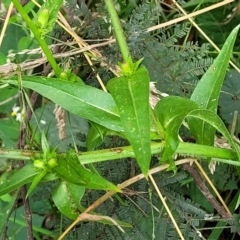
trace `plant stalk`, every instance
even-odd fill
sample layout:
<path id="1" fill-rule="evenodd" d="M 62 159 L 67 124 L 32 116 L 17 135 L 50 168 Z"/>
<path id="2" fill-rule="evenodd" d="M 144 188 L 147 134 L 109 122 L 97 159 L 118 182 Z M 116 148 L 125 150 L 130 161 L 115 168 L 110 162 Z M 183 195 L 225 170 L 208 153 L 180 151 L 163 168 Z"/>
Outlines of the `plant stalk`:
<path id="1" fill-rule="evenodd" d="M 238 159 L 236 154 L 233 150 L 227 149 L 217 148 L 215 147 L 196 144 L 181 142 L 178 147 L 176 153 L 177 154 L 183 157 L 189 156 L 195 158 L 204 158 L 207 160 L 210 158 L 214 158 L 214 160 L 224 163 L 231 164 L 231 165 L 240 166 L 240 161 L 230 160 L 231 159 Z M 80 153 L 78 157 L 81 164 L 87 164 L 112 160 L 130 157 L 134 159 L 135 155 L 131 146 L 126 146 L 122 147 L 100 150 Z M 40 152 L 34 151 L 30 151 L 8 150 L 0 149 L 0 159 L 2 158 L 6 159 L 7 158 L 15 160 L 29 160 L 36 155 L 40 155 Z M 158 154 L 163 151 L 164 143 L 162 142 L 151 142 L 151 154 Z"/>
<path id="2" fill-rule="evenodd" d="M 123 31 L 120 21 L 112 0 L 104 0 L 107 8 L 108 13 L 109 13 L 114 30 L 119 47 L 122 54 L 123 59 L 125 63 L 132 63 L 132 60 L 130 54 L 125 37 Z"/>
<path id="3" fill-rule="evenodd" d="M 35 37 L 42 49 L 44 53 L 52 67 L 54 71 L 56 76 L 59 77 L 62 71 L 60 67 L 57 64 L 50 50 L 49 49 L 47 44 L 43 38 L 42 38 L 40 33 L 38 29 L 31 19 L 30 19 L 28 15 L 23 8 L 20 3 L 19 0 L 12 0 L 13 3 L 15 7 L 21 15 L 24 20 L 27 24 L 30 29 L 33 33 Z"/>

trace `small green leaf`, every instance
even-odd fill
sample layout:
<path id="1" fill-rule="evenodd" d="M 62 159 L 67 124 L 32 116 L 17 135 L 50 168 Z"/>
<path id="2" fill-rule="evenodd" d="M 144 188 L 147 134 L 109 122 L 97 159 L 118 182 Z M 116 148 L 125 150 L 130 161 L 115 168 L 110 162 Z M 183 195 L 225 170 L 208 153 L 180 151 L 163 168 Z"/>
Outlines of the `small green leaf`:
<path id="1" fill-rule="evenodd" d="M 78 217 L 80 213 L 76 204 L 75 203 L 74 199 L 72 197 L 71 193 L 70 193 L 66 182 L 65 181 L 61 181 L 57 187 L 54 190 L 52 194 L 52 196 L 54 203 L 61 213 L 73 220 L 74 220 Z"/>
<path id="2" fill-rule="evenodd" d="M 27 192 L 26 197 L 27 198 L 30 194 L 36 187 L 38 184 L 43 178 L 47 173 L 48 171 L 49 170 L 45 169 L 43 170 L 39 173 L 36 175 L 31 184 Z"/>
<path id="3" fill-rule="evenodd" d="M 120 63 L 118 64 L 121 69 L 124 76 L 128 76 L 128 77 L 134 74 L 135 70 L 136 72 L 139 67 L 143 59 L 143 58 L 138 60 L 136 63 L 133 63 L 130 57 L 127 62 L 123 63 Z"/>
<path id="4" fill-rule="evenodd" d="M 170 96 L 164 98 L 156 104 L 154 111 L 165 131 L 164 141 L 165 139 L 165 145 L 163 153 L 161 157 L 161 161 L 170 163 L 171 170 L 176 170 L 174 166 L 172 157 L 176 150 L 179 144 L 178 136 L 180 127 L 187 114 L 193 110 L 198 108 L 198 105 L 192 101 L 188 99 L 176 96 Z"/>
<path id="5" fill-rule="evenodd" d="M 19 169 L 8 178 L 5 182 L 0 185 L 0 196 L 13 191 L 17 189 L 23 185 L 28 183 L 32 181 L 35 177 L 35 176 L 39 174 L 40 170 L 36 169 L 32 164 L 26 164 L 25 166 Z"/>
<path id="6" fill-rule="evenodd" d="M 71 82 L 58 79 L 42 77 L 30 76 L 22 76 L 22 86 L 33 90 L 39 93 L 45 97 L 49 99 L 70 112 L 80 116 L 84 118 L 97 123 L 105 127 L 118 132 L 123 130 L 116 104 L 114 102 L 111 95 L 98 89 L 79 83 Z M 15 80 L 4 80 L 4 82 L 18 86 L 18 82 Z M 12 76 L 11 79 L 15 79 Z"/>
<path id="7" fill-rule="evenodd" d="M 125 131 L 126 136 L 128 140 L 133 148 L 138 164 L 146 178 L 148 173 L 151 158 L 150 141 L 150 118 L 149 95 L 149 85 L 150 79 L 147 71 L 145 67 L 141 67 L 130 76 L 126 77 L 127 76 L 112 79 L 108 82 L 107 87 L 112 95 L 114 99 L 119 110 L 120 114 L 121 121 Z"/>
<path id="8" fill-rule="evenodd" d="M 88 150 L 92 150 L 97 147 L 101 144 L 103 143 L 104 138 L 105 138 L 107 133 L 107 129 L 104 127 L 95 123 L 91 123 L 91 127 L 88 132 L 87 136 L 86 143 Z"/>
<path id="9" fill-rule="evenodd" d="M 240 25 L 236 26 L 227 39 L 221 51 L 218 56 L 214 61 L 212 65 L 204 75 L 199 82 L 196 87 L 191 97 L 191 99 L 199 105 L 203 109 L 208 109 L 213 111 L 217 114 L 218 101 L 220 93 L 228 65 Z M 209 124 L 200 119 L 189 120 L 188 124 L 191 128 L 193 134 L 196 139 L 197 143 L 208 145 L 213 145 L 214 142 L 215 130 L 213 127 L 209 126 Z"/>
<path id="10" fill-rule="evenodd" d="M 64 80 L 67 80 L 73 82 L 80 83 L 84 85 L 84 82 L 77 76 L 71 72 L 71 69 L 67 69 L 66 71 L 62 71 L 60 75 L 60 78 Z"/>
<path id="11" fill-rule="evenodd" d="M 121 192 L 121 190 L 113 184 L 107 180 L 103 178 L 99 175 L 89 170 L 81 165 L 78 159 L 78 158 L 77 154 L 73 152 L 69 152 L 66 157 L 66 161 L 70 168 L 74 169 L 78 174 L 81 179 L 85 182 L 84 187 L 92 189 L 107 190 L 115 191 L 117 192 Z"/>
<path id="12" fill-rule="evenodd" d="M 41 145 L 43 154 L 46 160 L 47 154 L 48 154 L 50 150 L 49 145 L 44 132 L 42 130 L 41 141 Z"/>

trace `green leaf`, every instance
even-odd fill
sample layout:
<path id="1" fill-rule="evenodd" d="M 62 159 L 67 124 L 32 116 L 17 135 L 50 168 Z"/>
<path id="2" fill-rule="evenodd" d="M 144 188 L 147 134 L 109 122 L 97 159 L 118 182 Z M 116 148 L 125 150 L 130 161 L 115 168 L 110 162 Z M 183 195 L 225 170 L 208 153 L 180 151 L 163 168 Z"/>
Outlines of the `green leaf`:
<path id="1" fill-rule="evenodd" d="M 240 161 L 240 152 L 238 146 L 233 139 L 230 134 L 225 125 L 221 119 L 216 113 L 209 110 L 202 109 L 198 109 L 190 112 L 187 117 L 190 118 L 192 122 L 196 121 L 196 118 L 206 122 L 217 130 L 221 133 L 222 133 L 224 137 L 228 140 L 232 147 L 236 152 L 238 156 L 238 160 Z M 192 131 L 192 130 L 190 126 L 190 131 Z M 199 132 L 199 135 L 201 135 L 201 132 Z M 197 137 L 199 137 L 198 134 Z"/>
<path id="2" fill-rule="evenodd" d="M 0 196 L 13 191 L 17 189 L 23 185 L 32 181 L 37 174 L 41 171 L 39 170 L 38 170 L 31 164 L 26 164 L 25 166 L 19 169 L 8 178 L 5 182 L 0 185 Z"/>
<path id="3" fill-rule="evenodd" d="M 122 71 L 122 75 L 126 76 L 130 76 L 134 74 L 134 73 L 139 67 L 143 59 L 143 58 L 138 60 L 136 63 L 133 63 L 131 57 L 129 57 L 127 62 L 122 63 L 118 63 L 118 64 Z"/>
<path id="4" fill-rule="evenodd" d="M 53 171 L 51 172 L 55 172 L 59 178 L 60 178 L 67 182 L 71 182 L 75 184 L 85 185 L 86 183 L 78 174 L 75 169 L 69 166 L 65 158 L 64 157 L 60 157 L 58 160 L 58 166 L 57 166 L 51 170 Z"/>
<path id="5" fill-rule="evenodd" d="M 27 198 L 30 194 L 36 187 L 38 184 L 43 178 L 47 173 L 48 171 L 49 170 L 45 169 L 43 170 L 36 175 L 33 180 L 27 192 L 26 197 Z"/>
<path id="6" fill-rule="evenodd" d="M 97 147 L 101 144 L 103 143 L 104 138 L 105 138 L 107 133 L 107 129 L 103 127 L 100 125 L 93 123 L 91 123 L 91 127 L 88 132 L 86 142 L 87 148 L 88 150 L 92 150 Z"/>
<path id="7" fill-rule="evenodd" d="M 85 187 L 81 186 L 68 182 L 67 185 L 69 192 L 69 193 L 71 196 L 74 202 L 78 209 L 79 210 L 82 212 L 86 209 L 81 205 L 81 200 L 84 195 L 85 191 Z"/>
<path id="8" fill-rule="evenodd" d="M 9 110 L 13 108 L 14 104 L 16 104 L 16 99 L 18 91 L 16 88 L 13 88 L 9 86 L 2 89 L 0 89 L 0 99 L 1 113 L 4 113 L 8 115 L 10 114 Z M 0 59 L 0 63 L 1 65 L 1 61 Z M 1 76 L 1 72 L 0 74 Z M 1 127 L 1 123 L 0 125 Z M 1 49 L 2 51 L 2 48 Z"/>
<path id="9" fill-rule="evenodd" d="M 80 116 L 91 121 L 95 122 L 112 130 L 117 131 L 124 131 L 120 120 L 118 111 L 116 105 L 113 100 L 110 94 L 89 86 L 73 82 L 66 81 L 58 79 L 41 77 L 31 76 L 22 76 L 22 86 L 33 90 L 56 103 L 70 112 Z M 18 85 L 18 82 L 15 80 L 3 80 L 10 84 Z"/>
<path id="10" fill-rule="evenodd" d="M 0 197 L 0 201 L 7 202 L 8 203 L 12 201 L 12 196 L 8 193 L 6 194 L 5 194 L 1 196 Z"/>
<path id="11" fill-rule="evenodd" d="M 165 135 L 164 140 L 166 141 L 161 161 L 169 161 L 173 168 L 173 162 L 171 162 L 173 154 L 175 153 L 178 147 L 179 143 L 178 135 L 180 126 L 181 126 L 183 121 L 187 116 L 187 120 L 196 121 L 199 119 L 207 123 L 212 127 L 222 133 L 231 144 L 234 149 L 240 158 L 240 154 L 236 144 L 230 135 L 224 124 L 217 114 L 209 110 L 199 109 L 198 105 L 194 102 L 188 99 L 176 96 L 169 96 L 159 101 L 154 110 L 155 113 L 165 130 Z M 198 136 L 196 137 L 201 137 L 201 131 Z M 189 131 L 192 131 L 191 126 Z"/>
<path id="12" fill-rule="evenodd" d="M 48 152 L 49 154 L 50 148 L 44 132 L 42 130 L 41 141 L 41 145 L 43 154 L 45 158 L 46 159 Z"/>
<path id="13" fill-rule="evenodd" d="M 0 139 L 2 140 L 4 145 L 3 146 L 7 148 L 14 148 L 16 145 L 19 129 L 19 122 L 18 124 L 15 120 L 11 119 L 6 120 L 0 119 Z"/>
<path id="14" fill-rule="evenodd" d="M 160 160 L 163 162 L 169 162 L 171 165 L 169 170 L 176 170 L 173 161 L 172 157 L 176 150 L 179 144 L 178 133 L 179 135 L 179 129 L 183 121 L 189 112 L 193 110 L 198 108 L 198 105 L 192 101 L 188 99 L 176 96 L 170 96 L 164 98 L 156 104 L 154 111 L 165 131 L 165 137 L 164 135 L 165 145 L 164 150 Z"/>
<path id="15" fill-rule="evenodd" d="M 57 187 L 54 190 L 52 195 L 54 203 L 61 213 L 68 217 L 69 218 L 74 220 L 78 217 L 80 213 L 76 204 L 69 190 L 67 182 L 63 181 L 61 181 Z"/>
<path id="16" fill-rule="evenodd" d="M 114 99 L 119 110 L 120 114 L 121 121 L 125 131 L 126 136 L 130 143 L 133 148 L 138 164 L 146 178 L 148 173 L 151 158 L 150 141 L 150 119 L 149 96 L 149 83 L 150 81 L 148 73 L 145 67 L 141 67 L 130 76 L 126 77 L 127 76 L 112 79 L 109 81 L 107 87 L 112 95 Z"/>
<path id="17" fill-rule="evenodd" d="M 107 180 L 103 178 L 99 175 L 89 170 L 81 165 L 78 159 L 78 157 L 76 153 L 72 152 L 68 152 L 66 157 L 66 161 L 69 167 L 75 170 L 78 174 L 81 179 L 85 182 L 84 187 L 92 189 L 107 190 L 115 191 L 117 192 L 121 192 L 121 190 L 113 184 Z"/>
<path id="18" fill-rule="evenodd" d="M 199 82 L 196 87 L 191 97 L 191 99 L 199 105 L 199 107 L 217 112 L 218 101 L 221 89 L 231 55 L 234 44 L 240 25 L 237 25 L 231 33 L 227 39 L 221 51 L 218 56 L 214 61 L 212 65 L 204 75 Z M 215 132 L 216 130 L 208 124 L 199 118 L 198 120 L 194 119 L 195 120 L 189 120 L 188 124 L 191 128 L 192 132 L 196 139 L 197 143 L 208 145 L 213 145 L 214 141 Z"/>

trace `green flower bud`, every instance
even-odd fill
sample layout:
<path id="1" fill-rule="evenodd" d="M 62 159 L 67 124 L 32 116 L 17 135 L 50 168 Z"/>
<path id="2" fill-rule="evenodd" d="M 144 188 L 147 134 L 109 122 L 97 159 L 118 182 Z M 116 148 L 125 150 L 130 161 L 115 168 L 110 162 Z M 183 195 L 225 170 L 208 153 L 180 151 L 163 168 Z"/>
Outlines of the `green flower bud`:
<path id="1" fill-rule="evenodd" d="M 68 78 L 68 74 L 65 72 L 61 72 L 60 77 L 62 79 L 67 80 Z"/>
<path id="2" fill-rule="evenodd" d="M 130 63 L 121 63 L 119 64 L 122 71 L 125 76 L 130 76 L 132 74 L 132 70 L 130 65 L 128 64 Z"/>
<path id="3" fill-rule="evenodd" d="M 40 11 L 37 22 L 38 22 L 39 25 L 41 29 L 46 28 L 47 22 L 48 24 L 49 16 L 49 10 L 47 9 L 42 9 L 44 10 Z"/>
<path id="4" fill-rule="evenodd" d="M 47 163 L 49 167 L 49 168 L 53 168 L 57 166 L 58 166 L 57 160 L 55 158 L 51 158 Z"/>
<path id="5" fill-rule="evenodd" d="M 33 164 L 34 166 L 35 167 L 40 169 L 44 169 L 45 168 L 45 164 L 44 164 L 43 160 L 39 159 L 38 160 L 34 160 Z"/>

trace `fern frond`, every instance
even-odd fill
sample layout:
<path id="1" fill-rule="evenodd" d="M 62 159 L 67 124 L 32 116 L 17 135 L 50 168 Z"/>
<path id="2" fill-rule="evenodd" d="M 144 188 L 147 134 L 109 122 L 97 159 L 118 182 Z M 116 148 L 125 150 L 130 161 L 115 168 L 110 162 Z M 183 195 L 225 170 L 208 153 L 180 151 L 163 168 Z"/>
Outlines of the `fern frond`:
<path id="1" fill-rule="evenodd" d="M 147 29 L 149 27 L 154 25 L 158 19 L 159 17 L 159 12 L 156 3 L 152 2 L 154 1 L 148 2 L 150 1 L 144 1 L 144 2 L 135 8 L 132 13 L 130 17 L 130 21 L 124 26 L 127 32 L 131 33 L 131 31 L 143 31 Z"/>
<path id="2" fill-rule="evenodd" d="M 188 216 L 195 216 L 200 218 L 204 218 L 205 214 L 207 214 L 207 212 L 201 209 L 199 204 L 194 203 L 194 202 L 189 199 L 186 199 L 182 196 L 174 192 L 172 192 L 168 190 L 168 192 L 165 192 L 165 189 L 164 192 L 169 201 L 171 202 L 173 207 L 178 211 L 179 211 L 182 217 L 184 217 L 188 218 Z"/>
<path id="3" fill-rule="evenodd" d="M 171 173 L 163 173 L 158 175 L 160 176 L 157 176 L 156 180 L 158 184 L 158 187 L 162 187 L 176 183 L 178 183 L 182 180 L 188 177 L 187 173 L 183 171 L 179 171 L 181 172 L 177 172 L 173 177 Z"/>
<path id="4" fill-rule="evenodd" d="M 173 45 L 178 42 L 178 40 L 185 36 L 189 30 L 189 28 L 188 24 L 176 24 L 171 32 L 169 31 L 162 31 L 161 34 L 162 32 L 161 36 L 160 33 L 158 37 L 160 41 L 160 43 L 161 43 L 167 46 L 169 46 Z"/>

